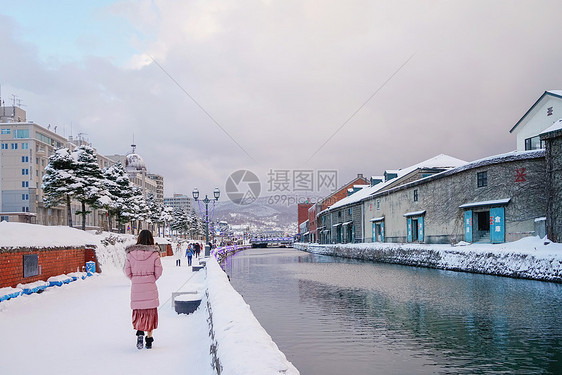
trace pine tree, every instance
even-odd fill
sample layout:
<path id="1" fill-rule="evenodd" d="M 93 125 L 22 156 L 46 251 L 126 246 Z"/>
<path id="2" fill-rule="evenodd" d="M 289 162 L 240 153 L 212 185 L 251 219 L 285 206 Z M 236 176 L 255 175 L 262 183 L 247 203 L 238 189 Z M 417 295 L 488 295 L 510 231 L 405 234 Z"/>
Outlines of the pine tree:
<path id="1" fill-rule="evenodd" d="M 110 230 L 111 228 L 111 218 L 115 217 L 119 227 L 119 231 L 122 232 L 122 228 L 121 226 L 129 221 L 129 217 L 127 205 L 127 201 L 133 196 L 132 184 L 126 172 L 121 163 L 117 163 L 103 170 L 103 174 L 105 178 L 105 183 L 107 191 L 107 198 L 103 206 L 107 208 L 110 216 Z"/>
<path id="2" fill-rule="evenodd" d="M 158 226 L 157 227 L 157 232 L 160 233 L 159 229 L 161 224 L 163 223 L 162 218 L 162 212 L 164 208 L 162 204 L 157 200 L 155 195 L 152 191 L 147 194 L 146 202 L 149 212 L 149 219 L 153 226 L 152 230 L 154 231 L 154 225 Z"/>
<path id="3" fill-rule="evenodd" d="M 192 209 L 191 216 L 191 223 L 190 227 L 191 237 L 194 238 L 202 233 L 202 227 L 201 220 L 194 209 Z"/>
<path id="4" fill-rule="evenodd" d="M 132 189 L 133 194 L 130 198 L 126 200 L 126 208 L 123 212 L 123 216 L 128 217 L 130 221 L 137 221 L 136 226 L 138 231 L 140 232 L 141 222 L 147 220 L 149 217 L 149 209 L 144 197 L 140 188 L 134 185 Z"/>
<path id="5" fill-rule="evenodd" d="M 42 179 L 42 188 L 44 193 L 43 200 L 46 207 L 53 207 L 65 202 L 67 210 L 67 225 L 72 227 L 71 198 L 76 194 L 76 190 L 82 187 L 81 179 L 76 176 L 77 163 L 68 148 L 60 148 L 53 153 L 49 158 L 49 163 L 45 169 L 45 173 Z"/>
<path id="6" fill-rule="evenodd" d="M 76 213 L 82 215 L 82 230 L 85 230 L 86 220 L 86 215 L 92 211 L 86 211 L 86 204 L 93 208 L 99 208 L 103 204 L 100 200 L 105 194 L 104 177 L 101 169 L 98 164 L 94 149 L 86 145 L 82 145 L 73 151 L 72 155 L 76 161 L 77 165 L 75 174 L 81 183 L 81 187 L 76 189 L 75 193 L 75 197 L 81 204 L 81 210 Z"/>
<path id="7" fill-rule="evenodd" d="M 173 208 L 171 207 L 164 207 L 161 213 L 161 217 L 160 219 L 164 224 L 164 234 L 166 234 L 166 228 L 168 228 L 168 234 L 170 234 L 170 229 L 171 231 L 170 224 L 172 223 L 173 219 Z"/>
<path id="8" fill-rule="evenodd" d="M 187 212 L 180 208 L 175 208 L 173 216 L 173 220 L 171 228 L 175 230 L 180 234 L 185 235 L 189 230 L 191 221 L 189 216 Z"/>

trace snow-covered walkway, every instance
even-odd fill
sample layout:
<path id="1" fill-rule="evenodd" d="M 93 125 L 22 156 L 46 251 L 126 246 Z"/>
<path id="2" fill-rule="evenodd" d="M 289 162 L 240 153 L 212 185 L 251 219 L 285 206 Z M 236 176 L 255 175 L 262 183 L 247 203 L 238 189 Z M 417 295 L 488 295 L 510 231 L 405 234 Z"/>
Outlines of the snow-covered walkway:
<path id="1" fill-rule="evenodd" d="M 130 281 L 119 271 L 113 271 L 58 287 L 50 287 L 43 293 L 23 296 L 0 303 L 0 333 L 1 373 L 13 375 L 22 374 L 150 374 L 188 374 L 209 375 L 213 373 L 211 367 L 209 330 L 203 305 L 192 315 L 179 315 L 171 308 L 171 293 L 180 289 L 187 290 L 203 281 L 204 272 L 192 272 L 185 264 L 176 268 L 173 257 L 166 257 L 161 259 L 165 270 L 158 284 L 160 297 L 159 328 L 154 331 L 154 347 L 150 350 L 138 350 L 135 345 L 136 339 L 131 323 L 131 312 L 129 304 Z"/>

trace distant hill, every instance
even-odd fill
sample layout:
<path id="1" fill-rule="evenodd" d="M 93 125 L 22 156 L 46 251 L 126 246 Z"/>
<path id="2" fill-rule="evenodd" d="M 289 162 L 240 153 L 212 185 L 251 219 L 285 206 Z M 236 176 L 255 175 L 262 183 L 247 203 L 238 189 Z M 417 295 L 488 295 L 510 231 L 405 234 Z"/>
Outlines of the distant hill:
<path id="1" fill-rule="evenodd" d="M 281 230 L 289 234 L 295 234 L 297 231 L 297 205 L 268 204 L 268 197 L 261 197 L 249 205 L 242 205 L 236 204 L 229 200 L 219 200 L 215 206 L 213 220 L 223 220 L 232 225 L 245 225 L 249 226 L 252 232 L 264 230 Z"/>

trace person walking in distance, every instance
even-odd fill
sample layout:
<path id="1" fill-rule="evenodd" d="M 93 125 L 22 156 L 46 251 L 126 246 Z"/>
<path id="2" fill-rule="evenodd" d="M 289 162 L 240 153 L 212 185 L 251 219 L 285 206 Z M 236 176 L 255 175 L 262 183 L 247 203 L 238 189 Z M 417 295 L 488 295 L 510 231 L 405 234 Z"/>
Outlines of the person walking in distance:
<path id="1" fill-rule="evenodd" d="M 175 249 L 174 257 L 176 261 L 176 266 L 180 266 L 181 268 L 181 263 L 182 253 L 181 244 L 178 242 L 176 246 L 176 251 Z"/>
<path id="2" fill-rule="evenodd" d="M 125 274 L 131 281 L 131 298 L 132 320 L 133 328 L 137 330 L 136 334 L 137 338 L 137 349 L 143 349 L 144 332 L 147 331 L 146 343 L 145 347 L 151 350 L 153 341 L 152 333 L 158 326 L 158 309 L 159 304 L 158 291 L 156 281 L 162 274 L 163 269 L 160 258 L 159 250 L 154 244 L 154 240 L 151 232 L 147 230 L 142 230 L 137 239 L 137 244 L 126 247 L 126 259 L 124 269 Z"/>
<path id="3" fill-rule="evenodd" d="M 194 246 L 195 257 L 198 258 L 199 258 L 199 254 L 200 254 L 201 247 L 200 243 L 196 242 Z"/>
<path id="4" fill-rule="evenodd" d="M 192 264 L 192 259 L 194 252 L 192 244 L 189 244 L 187 249 L 186 251 L 186 255 L 188 259 L 188 266 L 191 266 Z"/>

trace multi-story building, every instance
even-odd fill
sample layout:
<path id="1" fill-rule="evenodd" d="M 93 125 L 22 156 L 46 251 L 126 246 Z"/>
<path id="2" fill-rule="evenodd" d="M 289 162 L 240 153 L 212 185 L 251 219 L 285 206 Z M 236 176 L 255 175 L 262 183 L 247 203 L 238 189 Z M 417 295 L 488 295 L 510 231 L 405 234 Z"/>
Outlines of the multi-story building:
<path id="1" fill-rule="evenodd" d="M 186 212 L 190 213 L 192 209 L 191 200 L 191 198 L 186 195 L 180 194 L 173 194 L 173 197 L 164 198 L 164 205 L 165 207 L 180 208 Z"/>
<path id="2" fill-rule="evenodd" d="M 51 130 L 26 119 L 26 112 L 20 108 L 15 106 L 0 107 L 0 192 L 0 209 L 2 220 L 57 225 L 65 223 L 65 216 L 63 210 L 43 207 L 41 186 L 44 170 L 48 163 L 48 159 L 55 149 L 65 146 L 67 141 L 64 137 Z"/>
<path id="3" fill-rule="evenodd" d="M 67 147 L 71 150 L 85 144 L 91 146 L 82 133 L 76 138 L 71 136 L 67 139 L 56 132 L 57 127 L 44 127 L 26 119 L 26 111 L 16 106 L 0 107 L 0 221 L 9 221 L 35 223 L 45 225 L 67 225 L 66 207 L 60 206 L 48 208 L 43 204 L 42 178 L 50 157 L 57 148 Z M 108 167 L 117 161 L 121 161 L 125 167 L 133 184 L 141 188 L 145 197 L 148 191 L 152 191 L 163 203 L 163 177 L 155 174 L 148 174 L 144 161 L 134 150 L 127 156 L 117 155 L 108 157 L 97 154 L 98 163 L 101 169 Z M 86 217 L 86 227 L 109 229 L 107 225 L 107 212 L 102 209 L 90 209 L 90 213 Z M 72 201 L 71 206 L 73 225 L 81 226 L 82 216 L 75 213 L 81 210 L 80 202 Z"/>
<path id="4" fill-rule="evenodd" d="M 156 200 L 162 205 L 164 205 L 164 180 L 163 176 L 156 174 L 151 173 L 146 176 L 151 180 L 155 181 L 156 185 Z"/>

